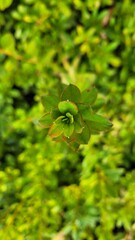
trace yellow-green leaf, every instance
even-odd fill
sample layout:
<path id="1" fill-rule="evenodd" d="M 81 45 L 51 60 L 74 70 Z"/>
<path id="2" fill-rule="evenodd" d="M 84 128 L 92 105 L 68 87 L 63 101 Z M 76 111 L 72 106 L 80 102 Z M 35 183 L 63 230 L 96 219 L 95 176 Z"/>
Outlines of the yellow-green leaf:
<path id="1" fill-rule="evenodd" d="M 15 41 L 13 35 L 10 33 L 5 33 L 5 34 L 1 36 L 0 41 L 0 47 L 6 50 L 13 52 L 15 52 Z"/>
<path id="2" fill-rule="evenodd" d="M 2 11 L 6 9 L 7 8 L 12 4 L 13 0 L 0 0 L 0 10 L 2 10 Z"/>

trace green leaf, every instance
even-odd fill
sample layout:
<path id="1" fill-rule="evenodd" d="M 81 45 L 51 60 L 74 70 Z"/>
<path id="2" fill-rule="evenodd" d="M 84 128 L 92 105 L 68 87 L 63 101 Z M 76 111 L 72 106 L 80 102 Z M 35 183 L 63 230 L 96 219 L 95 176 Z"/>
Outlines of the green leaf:
<path id="1" fill-rule="evenodd" d="M 99 134 L 100 131 L 93 128 L 90 127 L 92 126 L 89 127 L 91 134 L 91 135 L 95 135 Z M 86 122 L 88 126 L 90 122 L 86 121 Z"/>
<path id="2" fill-rule="evenodd" d="M 81 133 L 83 129 L 83 125 L 81 121 L 81 119 L 79 115 L 78 115 L 77 116 L 76 115 L 74 120 L 75 132 L 77 133 Z"/>
<path id="3" fill-rule="evenodd" d="M 97 114 L 89 114 L 89 116 L 87 118 L 88 121 L 87 122 L 88 126 L 89 124 L 89 128 L 95 131 L 102 131 L 110 129 L 112 127 L 112 123 L 107 119 Z"/>
<path id="4" fill-rule="evenodd" d="M 68 88 L 67 87 L 67 85 L 60 82 L 58 82 L 57 87 L 59 96 L 61 97 L 62 92 L 63 94 L 64 89 Z"/>
<path id="5" fill-rule="evenodd" d="M 87 144 L 90 138 L 90 134 L 91 136 L 90 131 L 90 130 L 88 126 L 87 125 L 86 123 L 83 129 L 82 133 L 77 135 L 77 139 L 76 139 L 78 143 L 83 144 Z"/>
<path id="6" fill-rule="evenodd" d="M 90 91 L 90 89 L 84 90 L 82 93 L 82 102 L 88 105 L 92 105 L 95 101 L 97 97 L 97 89 L 95 88 L 91 89 Z"/>
<path id="7" fill-rule="evenodd" d="M 69 120 L 71 124 L 74 122 L 74 118 L 73 115 L 72 115 L 68 112 L 67 111 L 66 116 Z"/>
<path id="8" fill-rule="evenodd" d="M 81 116 L 82 116 L 83 119 L 87 119 L 88 118 L 91 113 L 92 115 L 92 109 L 88 106 L 82 104 L 78 104 L 79 111 Z"/>
<path id="9" fill-rule="evenodd" d="M 69 138 L 73 133 L 74 129 L 74 124 L 63 124 L 64 132 L 64 136 Z"/>
<path id="10" fill-rule="evenodd" d="M 43 96 L 41 97 L 41 101 L 44 107 L 46 112 L 50 112 L 57 107 L 59 100 L 57 96 L 56 95 L 52 95 L 50 96 Z"/>
<path id="11" fill-rule="evenodd" d="M 120 169 L 104 169 L 104 171 L 107 177 L 108 177 L 114 182 L 120 181 L 119 180 L 119 179 L 123 173 L 124 171 L 124 169 L 122 168 L 118 168 Z"/>
<path id="12" fill-rule="evenodd" d="M 79 89 L 79 88 L 74 85 L 71 84 L 67 86 L 64 90 L 61 96 L 61 100 L 70 100 L 68 101 L 74 102 L 76 103 L 81 101 L 81 93 Z"/>
<path id="13" fill-rule="evenodd" d="M 13 0 L 0 0 L 0 10 L 2 10 L 2 11 L 6 9 L 7 8 L 12 4 Z"/>
<path id="14" fill-rule="evenodd" d="M 112 123 L 107 119 L 100 115 L 92 113 L 92 110 L 88 108 L 89 109 L 85 108 L 84 109 L 81 113 L 82 113 L 82 116 L 84 120 L 89 121 L 89 124 L 90 128 L 91 128 L 97 131 L 101 131 L 109 129 L 111 126 L 112 128 Z"/>
<path id="15" fill-rule="evenodd" d="M 61 114 L 59 110 L 58 109 L 54 109 L 53 111 L 52 109 L 51 116 L 53 120 L 54 118 L 54 120 L 61 116 Z"/>
<path id="16" fill-rule="evenodd" d="M 48 134 L 51 136 L 49 137 L 55 138 L 59 137 L 63 132 L 63 124 L 60 124 L 54 123 L 51 127 Z"/>
<path id="17" fill-rule="evenodd" d="M 98 111 L 98 110 L 102 108 L 105 103 L 105 100 L 102 98 L 98 98 L 96 102 L 92 107 L 95 113 L 96 112 Z"/>
<path id="18" fill-rule="evenodd" d="M 63 124 L 62 121 L 62 119 L 66 116 L 59 116 L 55 121 L 56 124 Z"/>
<path id="19" fill-rule="evenodd" d="M 49 113 L 48 113 L 44 115 L 39 119 L 39 123 L 41 127 L 45 128 L 49 128 L 52 124 L 52 119 Z"/>
<path id="20" fill-rule="evenodd" d="M 75 104 L 75 103 L 68 101 L 63 101 L 59 103 L 58 106 L 59 111 L 64 114 L 68 112 L 72 114 L 72 115 L 76 115 L 78 113 L 78 109 L 76 105 Z"/>
<path id="21" fill-rule="evenodd" d="M 13 35 L 10 33 L 5 33 L 5 34 L 1 36 L 0 41 L 0 47 L 2 47 L 4 49 L 12 52 L 15 53 L 15 41 Z"/>

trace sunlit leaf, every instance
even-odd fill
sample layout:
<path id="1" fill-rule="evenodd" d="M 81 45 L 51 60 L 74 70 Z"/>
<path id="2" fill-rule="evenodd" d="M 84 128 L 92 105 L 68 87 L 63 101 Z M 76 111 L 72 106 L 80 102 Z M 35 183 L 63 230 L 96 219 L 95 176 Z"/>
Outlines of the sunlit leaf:
<path id="1" fill-rule="evenodd" d="M 0 37 L 0 47 L 4 49 L 5 50 L 7 50 L 11 52 L 12 53 L 16 52 L 15 51 L 15 41 L 13 35 L 10 33 L 6 33 Z"/>
<path id="2" fill-rule="evenodd" d="M 104 171 L 107 177 L 108 176 L 113 182 L 117 182 L 121 176 L 123 174 L 124 170 L 123 168 L 118 168 L 120 169 L 104 169 Z"/>
<path id="3" fill-rule="evenodd" d="M 13 0 L 0 0 L 0 10 L 5 10 L 7 8 L 12 4 Z"/>

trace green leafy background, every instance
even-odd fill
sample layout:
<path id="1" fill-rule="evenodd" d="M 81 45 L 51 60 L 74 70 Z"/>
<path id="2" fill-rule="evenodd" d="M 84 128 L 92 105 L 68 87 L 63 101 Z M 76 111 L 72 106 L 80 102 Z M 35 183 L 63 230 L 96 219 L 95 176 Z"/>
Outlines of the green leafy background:
<path id="1" fill-rule="evenodd" d="M 120 240 L 135 239 L 135 100 L 135 2 L 130 0 L 117 1 L 109 0 L 68 0 L 64 1 L 50 0 L 0 0 L 0 7 L 0 239 L 7 240 L 93 240 Z M 75 84 L 82 91 L 89 87 L 97 86 L 98 92 L 98 99 L 95 105 L 96 110 L 105 102 L 99 113 L 113 121 L 113 128 L 111 132 L 92 136 L 88 145 L 82 145 L 79 152 L 74 152 L 63 143 L 53 142 L 46 134 L 46 130 L 32 124 L 45 113 L 40 100 L 43 95 L 52 89 L 60 82 L 67 84 Z"/>

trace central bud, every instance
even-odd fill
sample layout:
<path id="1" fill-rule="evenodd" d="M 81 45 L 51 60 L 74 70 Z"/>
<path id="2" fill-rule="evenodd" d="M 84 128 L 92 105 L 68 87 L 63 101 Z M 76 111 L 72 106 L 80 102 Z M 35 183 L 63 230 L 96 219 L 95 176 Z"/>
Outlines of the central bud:
<path id="1" fill-rule="evenodd" d="M 78 113 L 78 109 L 75 103 L 71 102 L 67 100 L 68 101 L 63 101 L 58 104 L 58 108 L 61 113 L 65 115 L 65 117 L 69 118 L 69 120 L 71 116 L 70 115 L 74 116 Z"/>
<path id="2" fill-rule="evenodd" d="M 71 115 L 68 111 L 65 116 L 62 118 L 62 122 L 66 123 L 67 124 L 72 124 L 74 121 L 73 115 Z"/>

